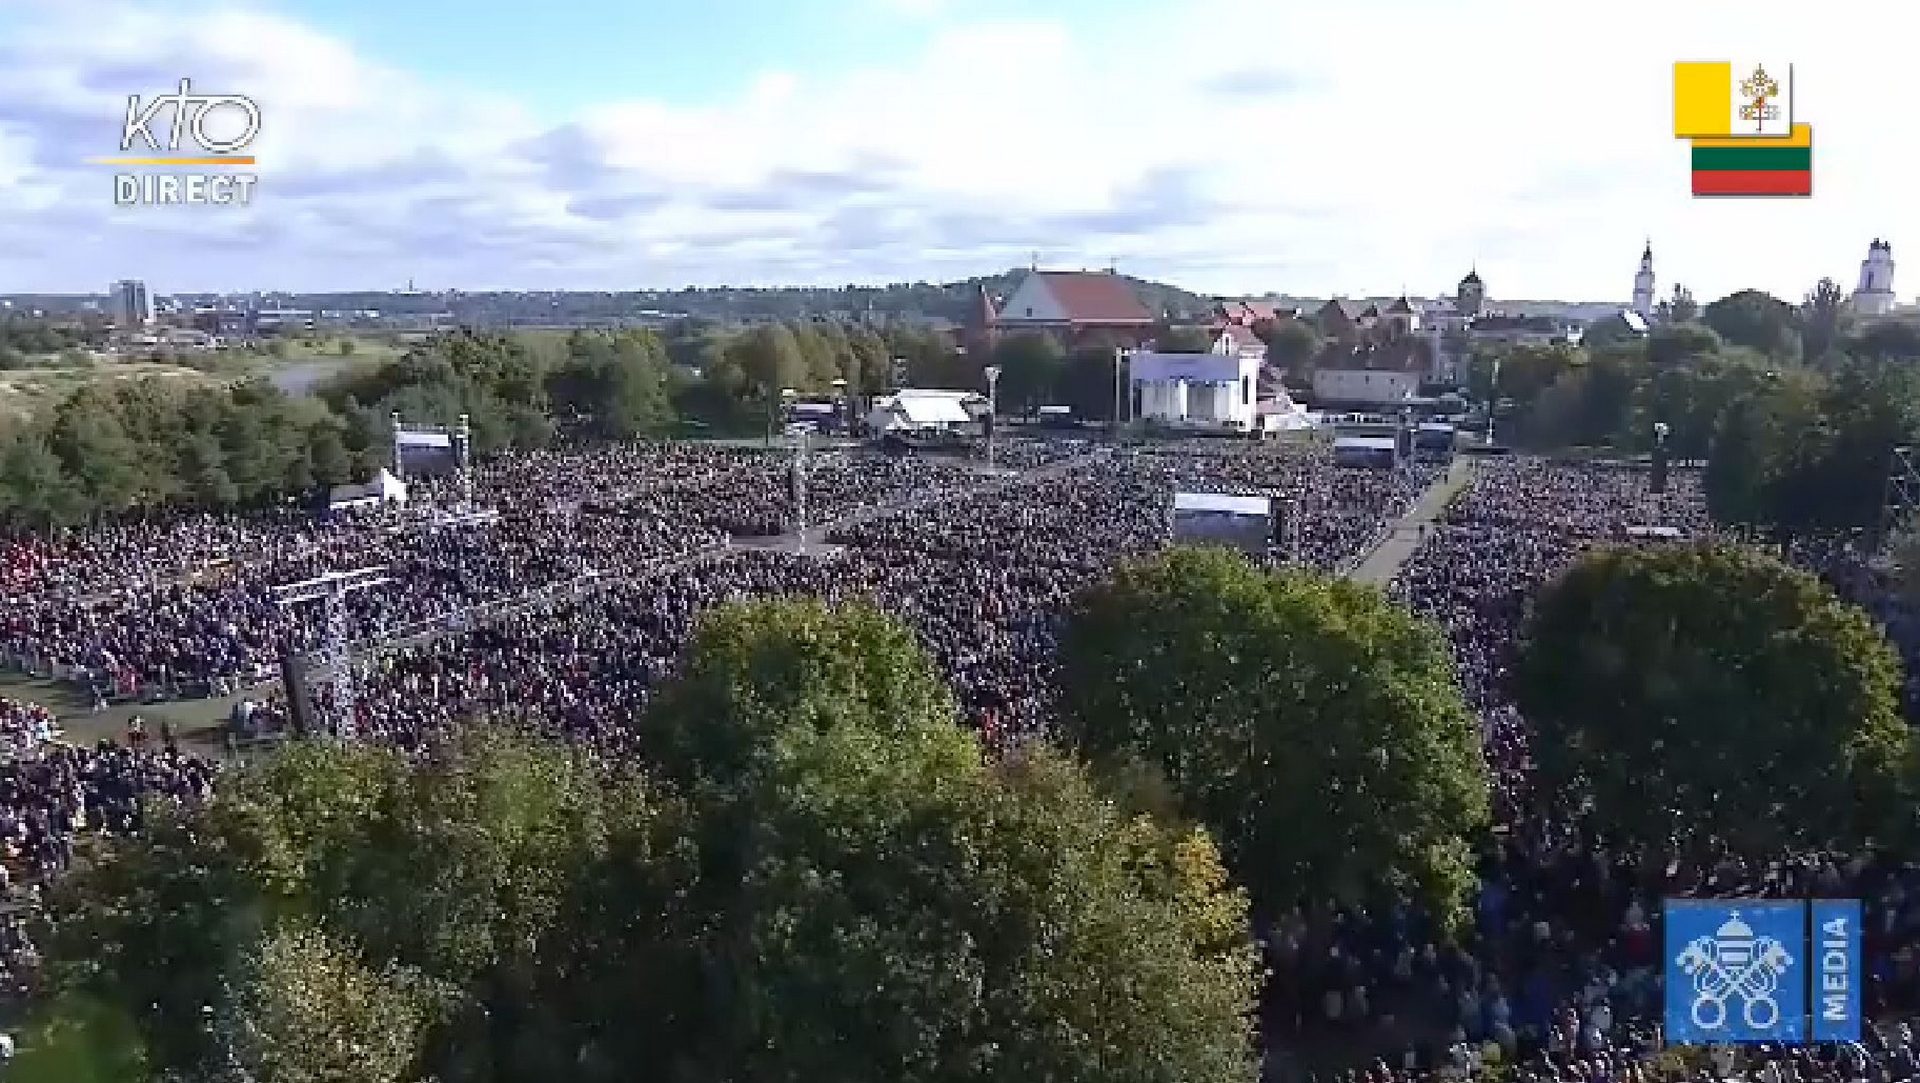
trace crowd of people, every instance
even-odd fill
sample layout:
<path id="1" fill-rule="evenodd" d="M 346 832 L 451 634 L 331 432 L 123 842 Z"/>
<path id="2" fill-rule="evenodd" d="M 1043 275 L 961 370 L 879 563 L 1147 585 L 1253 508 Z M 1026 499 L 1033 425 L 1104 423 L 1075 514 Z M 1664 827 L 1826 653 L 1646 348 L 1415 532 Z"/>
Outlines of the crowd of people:
<path id="1" fill-rule="evenodd" d="M 44 891 L 51 879 L 72 865 L 78 844 L 89 834 L 130 832 L 138 829 L 149 796 L 188 804 L 209 798 L 216 773 L 213 761 L 181 751 L 170 739 L 155 741 L 138 728 L 124 744 L 106 740 L 92 747 L 65 743 L 52 713 L 40 705 L 0 697 L 0 1017 L 6 1017 L 37 989 L 41 959 L 33 930 L 43 916 Z"/>
<path id="2" fill-rule="evenodd" d="M 1706 869 L 1642 862 L 1639 854 L 1611 851 L 1542 795 L 1529 794 L 1529 728 L 1509 697 L 1507 680 L 1530 596 L 1585 549 L 1598 544 L 1661 544 L 1715 536 L 1697 472 L 1676 472 L 1663 492 L 1655 492 L 1649 472 L 1626 465 L 1495 458 L 1480 463 L 1469 486 L 1425 536 L 1390 590 L 1447 630 L 1466 697 L 1478 715 L 1493 781 L 1496 830 L 1481 856 L 1471 929 L 1443 946 L 1427 917 L 1407 899 L 1369 910 L 1325 908 L 1282 916 L 1265 936 L 1275 976 L 1269 987 L 1267 1025 L 1309 1047 L 1313 1035 L 1363 1033 L 1376 1045 L 1405 1051 L 1335 1075 L 1352 1083 L 1391 1083 L 1439 1076 L 1461 1078 L 1501 1064 L 1525 1080 L 1594 1083 L 1685 1077 L 1847 1082 L 1911 1079 L 1919 1047 L 1904 1024 L 1871 1031 L 1861 1043 L 1838 1047 L 1762 1047 L 1690 1062 L 1661 1055 L 1662 899 L 1675 896 L 1860 897 L 1868 910 L 1866 1002 L 1871 1016 L 1898 1019 L 1920 1007 L 1920 964 L 1912 948 L 1920 931 L 1920 873 L 1898 864 L 1830 857 L 1753 868 L 1730 860 Z"/>
<path id="3" fill-rule="evenodd" d="M 879 514 L 853 520 L 828 534 L 829 547 L 804 554 L 774 549 L 726 548 L 511 615 L 474 630 L 380 653 L 357 683 L 353 730 L 409 744 L 477 713 L 513 712 L 557 732 L 619 746 L 627 737 L 624 725 L 673 666 L 700 611 L 731 599 L 768 596 L 861 597 L 900 615 L 915 628 L 948 677 L 970 719 L 993 740 L 1011 740 L 1039 730 L 1047 721 L 1058 623 L 1074 593 L 1125 557 L 1168 544 L 1173 534 L 1169 508 L 1175 488 L 1265 493 L 1325 514 L 1303 516 L 1298 558 L 1328 568 L 1352 559 L 1420 492 L 1425 472 L 1378 476 L 1333 468 L 1320 449 L 1293 447 L 1247 451 L 1198 446 L 1134 455 L 1115 453 L 1036 456 L 1044 468 L 1016 477 L 970 475 L 971 486 L 955 480 L 953 464 L 847 457 L 841 472 L 867 471 L 871 481 L 842 490 L 865 489 Z M 919 479 L 913 506 L 889 510 L 902 474 Z M 254 722 L 267 729 L 286 720 L 285 703 L 272 701 Z M 322 688 L 317 704 L 325 715 L 333 706 Z"/>
<path id="4" fill-rule="evenodd" d="M 670 674 L 700 612 L 733 599 L 778 596 L 869 599 L 907 620 L 950 680 L 965 713 L 991 743 L 1015 741 L 1048 725 L 1058 622 L 1073 594 L 1124 558 L 1169 544 L 1176 490 L 1270 496 L 1288 525 L 1275 557 L 1333 571 L 1352 565 L 1439 474 L 1437 463 L 1386 470 L 1337 467 L 1317 445 L 1189 442 L 1130 449 L 1031 439 L 1004 442 L 989 473 L 975 460 L 846 451 L 816 454 L 806 471 L 808 523 L 833 526 L 811 552 L 732 543 L 791 532 L 798 524 L 790 453 L 663 444 L 506 457 L 482 468 L 474 495 L 499 521 L 434 528 L 428 519 L 384 514 L 319 524 L 280 512 L 228 525 L 191 517 L 6 544 L 0 644 L 16 661 L 67 667 L 108 694 L 159 684 L 188 694 L 259 676 L 285 649 L 318 642 L 318 613 L 275 606 L 271 586 L 329 569 L 384 563 L 393 583 L 350 602 L 355 634 L 376 641 L 481 603 L 534 596 L 510 614 L 367 652 L 350 715 L 324 684 L 315 690 L 320 713 L 365 738 L 416 746 L 478 714 L 504 714 L 617 754 L 629 750 L 632 717 Z M 1479 462 L 1467 487 L 1425 535 L 1389 590 L 1448 632 L 1466 698 L 1481 720 L 1498 828 L 1480 855 L 1470 928 L 1451 939 L 1409 898 L 1360 909 L 1313 905 L 1266 917 L 1259 932 L 1272 969 L 1262 1013 L 1276 1071 L 1322 1069 L 1316 1050 L 1382 1052 L 1379 1060 L 1337 1068 L 1346 1083 L 1408 1083 L 1504 1066 L 1526 1080 L 1614 1083 L 1670 1076 L 1659 1033 L 1662 897 L 1684 894 L 1857 894 L 1868 906 L 1868 1005 L 1886 1018 L 1920 1008 L 1920 875 L 1903 867 L 1835 857 L 1768 867 L 1666 868 L 1609 849 L 1529 792 L 1529 731 L 1505 686 L 1531 593 L 1588 546 L 1625 540 L 1647 526 L 1687 539 L 1714 535 L 1697 471 L 1677 470 L 1663 493 L 1633 466 L 1492 457 Z M 0 780 L 0 846 L 21 882 L 59 870 L 78 831 L 131 825 L 141 792 L 202 800 L 212 771 L 170 747 L 71 749 L 50 742 L 54 720 L 40 709 L 0 702 L 0 739 L 12 753 Z M 1905 1080 L 1920 1072 L 1920 1041 L 1894 1026 L 1856 1046 L 1752 1052 L 1741 1066 L 1708 1062 L 1688 1068 L 1786 1083 Z M 255 729 L 284 727 L 288 705 L 272 696 L 252 711 Z M 11 946 L 20 934 L 0 921 L 0 959 Z M 541 593 L 588 577 L 591 590 Z"/>

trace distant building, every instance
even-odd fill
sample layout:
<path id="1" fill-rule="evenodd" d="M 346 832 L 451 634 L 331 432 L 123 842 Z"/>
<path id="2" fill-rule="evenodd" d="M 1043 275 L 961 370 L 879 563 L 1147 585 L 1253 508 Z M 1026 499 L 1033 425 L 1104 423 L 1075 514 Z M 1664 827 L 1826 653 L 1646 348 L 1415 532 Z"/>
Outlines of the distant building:
<path id="1" fill-rule="evenodd" d="M 1857 313 L 1868 316 L 1879 316 L 1889 314 L 1896 304 L 1893 288 L 1894 263 L 1892 259 L 1890 243 L 1877 238 L 1870 243 L 1867 258 L 1862 262 L 1859 283 L 1852 296 L 1852 306 Z"/>
<path id="2" fill-rule="evenodd" d="M 1126 280 L 1113 272 L 1072 272 L 1036 271 L 1028 273 L 1005 301 L 993 312 L 985 338 L 1036 332 L 1051 335 L 1067 348 L 1098 341 L 1137 348 L 1153 337 L 1158 320 L 1154 313 L 1147 309 Z"/>
<path id="3" fill-rule="evenodd" d="M 1456 307 L 1461 315 L 1469 317 L 1477 316 L 1484 310 L 1487 298 L 1485 286 L 1475 267 L 1459 282 L 1456 297 Z"/>
<path id="4" fill-rule="evenodd" d="M 1644 321 L 1652 320 L 1655 307 L 1655 278 L 1653 268 L 1653 259 L 1649 241 L 1644 249 L 1639 268 L 1635 276 L 1632 295 L 1631 311 L 1635 313 Z"/>
<path id="5" fill-rule="evenodd" d="M 315 326 L 315 316 L 313 310 L 288 308 L 258 309 L 252 313 L 250 323 L 254 334 L 264 336 L 285 333 L 293 333 L 313 330 Z"/>
<path id="6" fill-rule="evenodd" d="M 1245 353 L 1236 347 L 1229 336 L 1222 335 L 1211 352 L 1199 354 L 1135 351 L 1129 357 L 1128 374 L 1140 418 L 1170 425 L 1250 431 L 1257 425 L 1257 396 L 1264 353 Z"/>
<path id="7" fill-rule="evenodd" d="M 1268 300 L 1217 298 L 1212 315 L 1216 325 L 1250 327 L 1261 322 L 1299 315 L 1299 310 L 1289 307 L 1283 307 L 1276 302 Z"/>
<path id="8" fill-rule="evenodd" d="M 1210 350 L 1211 354 L 1247 358 L 1263 363 L 1267 357 L 1268 347 L 1247 325 L 1230 324 L 1217 330 Z"/>
<path id="9" fill-rule="evenodd" d="M 115 326 L 123 333 L 131 333 L 144 329 L 153 323 L 155 316 L 153 300 L 144 281 L 131 279 L 115 282 L 109 290 L 110 311 Z"/>

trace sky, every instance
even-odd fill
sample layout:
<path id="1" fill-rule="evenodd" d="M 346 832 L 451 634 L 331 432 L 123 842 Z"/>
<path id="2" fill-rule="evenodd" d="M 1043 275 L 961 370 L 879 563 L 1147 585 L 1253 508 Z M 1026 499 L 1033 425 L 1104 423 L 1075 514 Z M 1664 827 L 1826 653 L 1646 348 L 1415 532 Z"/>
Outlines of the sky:
<path id="1" fill-rule="evenodd" d="M 1588 10 L 1524 0 L 1364 0 L 1312 5 L 1283 0 L 712 0 L 691 4 L 641 0 L 211 0 L 0 0 L 0 292 L 101 292 L 112 279 L 143 277 L 156 292 L 387 289 L 626 289 L 951 280 L 1023 266 L 1118 269 L 1210 294 L 1435 295 L 1477 268 L 1493 298 L 1626 301 L 1643 244 L 1651 242 L 1662 296 L 1679 281 L 1702 300 L 1753 287 L 1796 300 L 1824 275 L 1852 289 L 1870 239 L 1920 245 L 1920 126 L 1904 120 L 1900 79 L 1920 40 L 1920 5 L 1861 0 L 1822 9 L 1783 0 L 1621 0 Z M 1813 199 L 1695 200 L 1689 193 L 1687 144 L 1671 137 L 1672 62 L 1738 58 L 1794 65 L 1796 117 L 1814 124 Z M 171 91 L 183 76 L 204 92 L 246 94 L 259 104 L 258 181 L 251 206 L 115 206 L 112 170 L 88 159 L 117 153 L 128 96 Z"/>

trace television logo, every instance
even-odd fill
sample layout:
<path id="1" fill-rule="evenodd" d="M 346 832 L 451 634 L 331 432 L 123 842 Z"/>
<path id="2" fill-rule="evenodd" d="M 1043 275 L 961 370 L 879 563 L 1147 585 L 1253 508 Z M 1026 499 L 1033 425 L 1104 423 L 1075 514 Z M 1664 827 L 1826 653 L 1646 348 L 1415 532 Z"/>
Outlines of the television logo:
<path id="1" fill-rule="evenodd" d="M 252 173 L 202 172 L 145 172 L 156 167 L 187 167 L 199 170 L 219 170 L 255 165 L 255 157 L 246 153 L 261 129 L 261 112 L 255 101 L 245 95 L 196 93 L 188 78 L 181 78 L 176 91 L 143 99 L 138 94 L 128 96 L 118 149 L 135 155 L 97 159 L 96 164 L 141 168 L 144 172 L 115 174 L 114 201 L 121 205 L 180 204 L 249 205 L 257 179 Z M 156 131 L 169 109 L 168 124 Z M 200 153 L 181 153 L 184 145 Z"/>
<path id="2" fill-rule="evenodd" d="M 1666 952 L 1670 968 L 1665 985 L 1667 1040 L 1676 1044 L 1800 1043 L 1806 1041 L 1857 1041 L 1861 1020 L 1860 907 L 1857 900 L 1818 900 L 1811 905 L 1813 928 L 1809 936 L 1809 904 L 1801 901 L 1669 899 L 1665 905 Z"/>

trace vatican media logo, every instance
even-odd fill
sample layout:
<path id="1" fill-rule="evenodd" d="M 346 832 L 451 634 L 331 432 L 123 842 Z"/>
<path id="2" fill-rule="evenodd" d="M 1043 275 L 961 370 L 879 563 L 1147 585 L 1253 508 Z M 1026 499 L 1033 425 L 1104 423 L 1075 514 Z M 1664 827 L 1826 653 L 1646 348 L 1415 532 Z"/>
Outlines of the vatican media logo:
<path id="1" fill-rule="evenodd" d="M 253 173 L 232 171 L 257 164 L 249 149 L 261 129 L 261 111 L 253 99 L 245 95 L 196 93 L 189 78 L 181 78 L 176 91 L 147 97 L 129 94 L 119 143 L 121 156 L 96 159 L 94 163 L 140 170 L 114 174 L 114 201 L 120 205 L 250 205 L 257 179 Z"/>
<path id="2" fill-rule="evenodd" d="M 1860 908 L 1858 900 L 1668 900 L 1665 911 L 1668 972 L 1665 983 L 1667 1037 L 1674 1044 L 1796 1043 L 1858 1040 L 1861 1019 Z M 1809 1001 L 1818 1004 L 1818 1011 L 1808 1012 Z"/>

